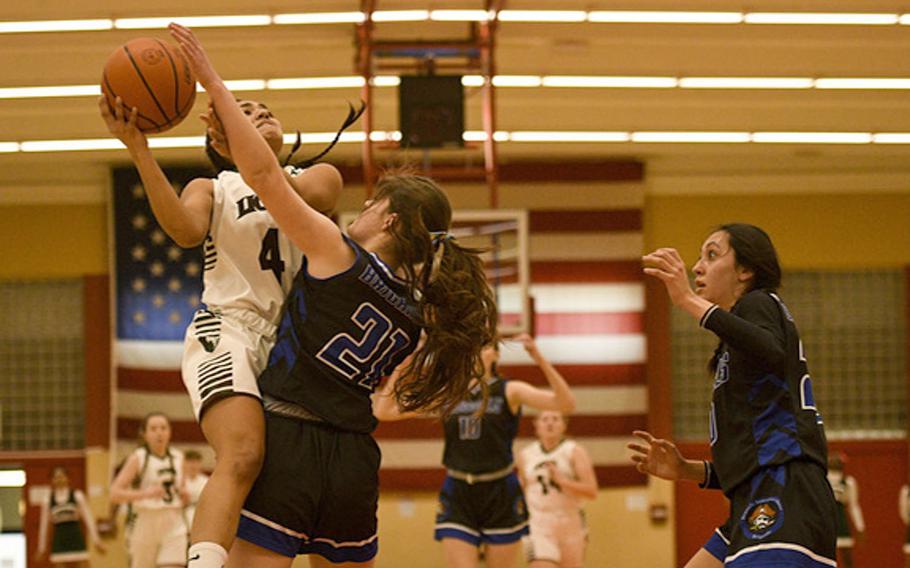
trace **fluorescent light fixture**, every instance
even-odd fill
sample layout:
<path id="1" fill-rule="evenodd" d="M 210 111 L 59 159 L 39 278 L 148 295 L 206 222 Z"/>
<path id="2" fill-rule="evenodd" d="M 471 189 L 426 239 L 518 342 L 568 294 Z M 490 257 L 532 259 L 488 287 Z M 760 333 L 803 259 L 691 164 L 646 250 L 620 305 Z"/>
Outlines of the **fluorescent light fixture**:
<path id="1" fill-rule="evenodd" d="M 372 85 L 376 87 L 396 87 L 400 85 L 400 77 L 396 76 L 376 76 L 372 78 Z"/>
<path id="2" fill-rule="evenodd" d="M 261 91 L 266 89 L 266 81 L 258 79 L 251 79 L 249 80 L 236 80 L 224 81 L 226 87 L 232 91 Z"/>
<path id="3" fill-rule="evenodd" d="M 537 76 L 509 75 L 499 75 L 493 77 L 492 80 L 493 86 L 500 87 L 537 87 L 541 86 L 541 77 Z"/>
<path id="4" fill-rule="evenodd" d="M 272 19 L 273 23 L 279 25 L 322 24 L 343 23 L 361 23 L 365 21 L 365 16 L 363 12 L 325 12 L 321 13 L 295 13 L 277 14 Z"/>
<path id="5" fill-rule="evenodd" d="M 880 133 L 872 135 L 873 143 L 878 144 L 910 144 L 910 133 Z"/>
<path id="6" fill-rule="evenodd" d="M 0 33 L 56 32 L 73 31 L 90 31 L 109 30 L 113 28 L 114 22 L 110 19 L 84 19 L 82 20 L 50 20 L 28 21 L 10 21 L 0 22 Z"/>
<path id="7" fill-rule="evenodd" d="M 752 136 L 752 141 L 756 143 L 779 143 L 808 144 L 867 144 L 872 142 L 872 135 L 869 133 L 853 132 L 755 132 Z"/>
<path id="8" fill-rule="evenodd" d="M 122 18 L 114 20 L 114 27 L 118 29 L 157 29 L 166 28 L 170 22 L 175 22 L 185 26 L 194 28 L 211 27 L 267 26 L 273 22 L 270 15 L 224 15 L 222 16 L 178 17 L 132 18 Z"/>
<path id="9" fill-rule="evenodd" d="M 494 141 L 499 142 L 505 142 L 511 140 L 511 133 L 504 131 L 494 131 L 493 136 Z M 484 140 L 487 138 L 484 132 Z"/>
<path id="10" fill-rule="evenodd" d="M 340 77 L 325 77 L 272 79 L 267 81 L 267 88 L 271 90 L 300 89 L 319 89 L 342 88 L 361 87 L 365 84 L 363 77 L 357 76 L 342 76 Z"/>
<path id="11" fill-rule="evenodd" d="M 24 87 L 0 88 L 0 99 L 36 98 L 57 97 L 90 96 L 97 96 L 101 94 L 101 89 L 99 85 L 69 85 L 66 86 Z"/>
<path id="12" fill-rule="evenodd" d="M 337 132 L 323 132 L 319 133 L 301 133 L 301 142 L 304 144 L 325 144 L 331 142 L 336 136 Z M 339 143 L 362 142 L 365 140 L 365 134 L 362 132 L 344 132 L 339 139 Z M 284 144 L 293 144 L 296 140 L 296 133 L 285 133 L 283 137 Z"/>
<path id="13" fill-rule="evenodd" d="M 0 153 L 13 153 L 19 151 L 19 143 L 15 142 L 0 142 Z"/>
<path id="14" fill-rule="evenodd" d="M 20 150 L 23 152 L 53 152 L 123 149 L 125 147 L 118 139 L 75 139 L 71 140 L 43 140 L 25 141 L 20 143 Z"/>
<path id="15" fill-rule="evenodd" d="M 812 78 L 760 77 L 686 77 L 679 79 L 679 87 L 684 88 L 709 89 L 811 89 L 815 83 Z"/>
<path id="16" fill-rule="evenodd" d="M 510 133 L 510 140 L 514 142 L 628 142 L 630 138 L 629 132 L 589 131 L 514 131 Z"/>
<path id="17" fill-rule="evenodd" d="M 372 131 L 370 134 L 370 140 L 374 142 L 388 142 L 392 141 L 396 142 L 401 140 L 402 136 L 400 131 Z"/>
<path id="18" fill-rule="evenodd" d="M 824 78 L 815 80 L 815 87 L 818 89 L 910 89 L 910 79 L 892 78 Z"/>
<path id="19" fill-rule="evenodd" d="M 387 10 L 385 11 L 374 11 L 372 14 L 372 21 L 377 22 L 394 22 L 417 21 L 425 21 L 430 18 L 430 14 L 429 10 Z"/>
<path id="20" fill-rule="evenodd" d="M 542 80 L 543 87 L 571 87 L 594 88 L 673 88 L 677 86 L 677 79 L 672 77 L 599 76 L 544 76 Z"/>
<path id="21" fill-rule="evenodd" d="M 498 18 L 501 21 L 518 22 L 584 22 L 587 18 L 587 12 L 579 10 L 503 10 L 498 13 Z"/>
<path id="22" fill-rule="evenodd" d="M 477 75 L 464 75 L 462 78 L 462 85 L 468 87 L 479 87 L 483 86 L 485 81 L 483 76 Z"/>
<path id="23" fill-rule="evenodd" d="M 430 19 L 436 21 L 488 21 L 491 16 L 490 12 L 483 10 L 432 10 L 430 13 Z"/>
<path id="24" fill-rule="evenodd" d="M 663 132 L 654 131 L 650 132 L 633 132 L 631 135 L 632 142 L 643 143 L 747 143 L 751 141 L 751 136 L 749 132 L 677 132 L 669 131 Z"/>
<path id="25" fill-rule="evenodd" d="M 465 131 L 463 134 L 463 140 L 466 142 L 483 142 L 487 140 L 487 136 L 485 131 Z M 503 131 L 495 131 L 493 134 L 493 140 L 497 142 L 504 142 L 509 141 L 511 136 L 509 132 Z"/>
<path id="26" fill-rule="evenodd" d="M 152 137 L 148 139 L 149 148 L 181 148 L 204 147 L 205 143 L 205 136 L 190 136 L 188 137 L 164 137 L 158 138 Z"/>
<path id="27" fill-rule="evenodd" d="M 26 479 L 26 475 L 24 470 L 0 470 L 0 487 L 7 488 L 25 487 Z"/>
<path id="28" fill-rule="evenodd" d="M 789 12 L 756 12 L 744 14 L 744 22 L 748 24 L 808 25 L 894 25 L 900 22 L 897 14 L 877 13 L 811 13 Z"/>
<path id="29" fill-rule="evenodd" d="M 743 22 L 743 14 L 739 12 L 695 12 L 673 11 L 593 11 L 588 14 L 588 21 L 598 23 L 686 23 L 709 24 L 738 24 Z"/>

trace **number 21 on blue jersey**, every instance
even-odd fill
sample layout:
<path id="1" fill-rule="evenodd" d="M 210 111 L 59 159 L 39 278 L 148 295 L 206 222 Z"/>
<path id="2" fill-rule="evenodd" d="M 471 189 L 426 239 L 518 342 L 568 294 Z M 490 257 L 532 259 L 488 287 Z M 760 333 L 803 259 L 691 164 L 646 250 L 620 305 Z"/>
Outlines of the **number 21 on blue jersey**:
<path id="1" fill-rule="evenodd" d="M 329 340 L 316 356 L 321 361 L 364 388 L 372 390 L 381 378 L 392 369 L 387 369 L 394 356 L 410 344 L 410 339 L 404 331 L 395 327 L 390 319 L 369 302 L 362 302 L 350 318 L 361 331 L 358 338 L 348 333 L 339 333 Z"/>

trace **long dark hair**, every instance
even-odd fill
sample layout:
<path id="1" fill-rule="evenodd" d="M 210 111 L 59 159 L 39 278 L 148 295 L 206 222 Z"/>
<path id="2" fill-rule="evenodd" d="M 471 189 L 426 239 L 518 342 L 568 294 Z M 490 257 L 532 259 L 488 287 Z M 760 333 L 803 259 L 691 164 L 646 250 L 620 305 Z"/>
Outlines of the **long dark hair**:
<path id="1" fill-rule="evenodd" d="M 735 254 L 735 260 L 737 264 L 753 272 L 753 277 L 749 283 L 748 291 L 757 290 L 766 290 L 774 293 L 781 285 L 781 270 L 776 250 L 768 234 L 759 227 L 744 223 L 729 223 L 718 226 L 714 231 L 723 231 L 728 234 L 730 245 Z"/>
<path id="2" fill-rule="evenodd" d="M 389 199 L 389 212 L 397 214 L 397 220 L 390 228 L 394 243 L 394 252 L 401 265 L 412 293 L 418 302 L 418 318 L 426 337 L 395 386 L 395 397 L 402 410 L 446 414 L 466 397 L 471 380 L 483 376 L 482 348 L 495 340 L 497 323 L 495 299 L 485 277 L 483 263 L 479 256 L 480 250 L 463 246 L 449 235 L 452 213 L 448 198 L 433 180 L 422 176 L 406 174 L 392 174 L 379 179 L 375 200 Z"/>
<path id="3" fill-rule="evenodd" d="M 730 245 L 734 252 L 735 261 L 738 265 L 751 271 L 754 275 L 748 284 L 747 292 L 754 290 L 764 290 L 770 292 L 776 292 L 781 285 L 781 270 L 776 250 L 768 234 L 762 229 L 754 225 L 743 223 L 728 223 L 717 226 L 712 232 L 723 231 L 728 234 Z M 721 344 L 719 344 L 709 362 L 708 367 L 712 373 L 716 371 L 721 353 Z"/>

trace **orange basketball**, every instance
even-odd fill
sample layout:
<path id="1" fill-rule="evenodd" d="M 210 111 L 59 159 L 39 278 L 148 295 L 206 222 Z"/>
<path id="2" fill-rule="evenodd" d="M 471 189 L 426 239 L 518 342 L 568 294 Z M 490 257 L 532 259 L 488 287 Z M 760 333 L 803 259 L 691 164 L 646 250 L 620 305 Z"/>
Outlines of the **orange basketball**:
<path id="1" fill-rule="evenodd" d="M 102 91 L 112 109 L 116 96 L 120 97 L 126 110 L 134 107 L 138 108 L 137 127 L 145 133 L 158 133 L 171 129 L 182 121 L 192 108 L 196 94 L 196 81 L 187 61 L 180 50 L 160 40 L 152 38 L 136 38 L 117 48 L 109 57 L 104 67 L 102 83 Z"/>

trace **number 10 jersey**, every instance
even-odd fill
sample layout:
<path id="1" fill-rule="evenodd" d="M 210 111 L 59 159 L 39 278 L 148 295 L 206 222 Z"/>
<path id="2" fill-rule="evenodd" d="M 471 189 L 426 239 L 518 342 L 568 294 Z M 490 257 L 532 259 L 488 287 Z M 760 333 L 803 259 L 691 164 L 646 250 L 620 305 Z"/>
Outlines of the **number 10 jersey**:
<path id="1" fill-rule="evenodd" d="M 210 309 L 230 308 L 250 310 L 272 324 L 276 324 L 285 298 L 301 265 L 302 254 L 279 229 L 269 212 L 264 208 L 255 192 L 245 183 L 239 173 L 225 170 L 214 180 L 212 216 L 208 235 L 204 244 L 204 287 L 202 302 Z M 286 169 L 292 176 L 300 172 L 290 167 Z"/>

